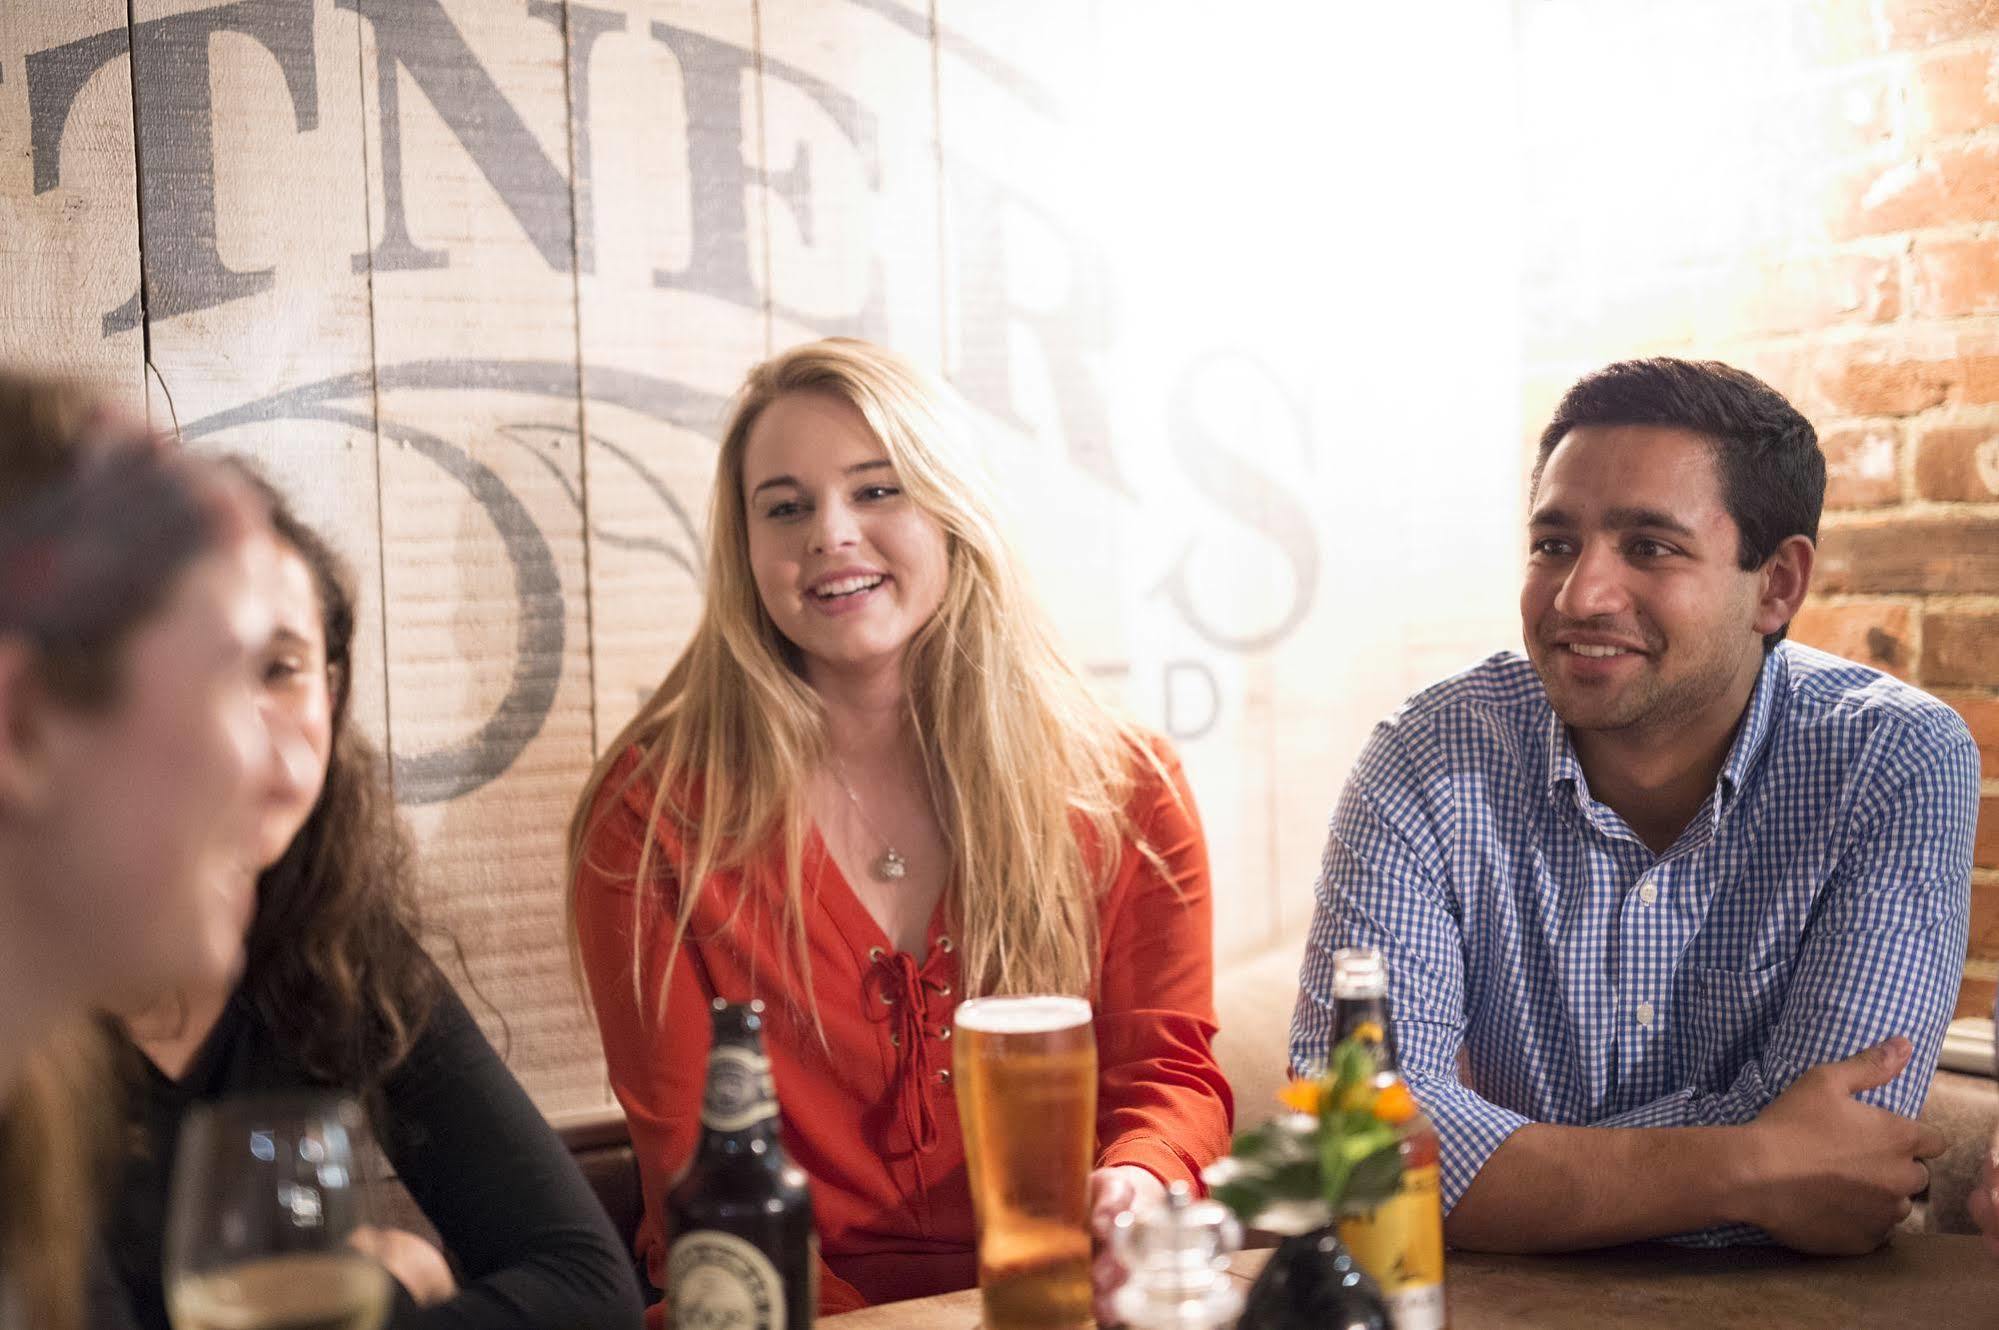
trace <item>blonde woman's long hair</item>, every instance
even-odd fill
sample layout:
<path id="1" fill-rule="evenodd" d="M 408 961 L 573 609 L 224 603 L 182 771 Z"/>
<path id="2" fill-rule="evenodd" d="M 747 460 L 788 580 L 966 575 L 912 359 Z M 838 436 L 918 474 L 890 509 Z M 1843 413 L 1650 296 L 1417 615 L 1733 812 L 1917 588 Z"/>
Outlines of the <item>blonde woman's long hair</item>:
<path id="1" fill-rule="evenodd" d="M 1160 862 L 1125 813 L 1139 762 L 1164 775 L 1149 735 L 1102 704 L 1058 650 L 1050 623 L 1032 596 L 981 484 L 965 410 L 948 389 L 896 355 L 863 341 L 836 337 L 794 348 L 752 369 L 737 397 L 720 448 L 710 506 L 704 608 L 693 637 L 664 680 L 597 762 L 571 821 L 568 838 L 571 948 L 576 938 L 574 885 L 598 818 L 625 792 L 604 787 L 629 752 L 640 756 L 627 780 L 653 785 L 635 885 L 668 881 L 678 891 L 669 965 L 715 872 L 747 869 L 776 839 L 784 849 L 779 922 L 791 940 L 801 994 L 816 1017 L 804 930 L 803 847 L 810 823 L 804 800 L 809 778 L 828 756 L 824 709 L 803 675 L 800 653 L 780 632 L 760 601 L 749 560 L 743 465 L 748 436 L 764 408 L 787 393 L 824 393 L 856 407 L 885 449 L 905 494 L 946 533 L 947 575 L 941 606 L 909 643 L 902 662 L 908 713 L 953 862 L 945 897 L 968 993 L 1095 992 L 1099 898 L 1117 871 L 1120 837 L 1132 837 L 1149 860 Z M 660 893 L 636 889 L 631 980 L 638 995 L 649 912 L 659 909 Z M 660 830 L 680 849 L 675 863 L 657 862 Z"/>

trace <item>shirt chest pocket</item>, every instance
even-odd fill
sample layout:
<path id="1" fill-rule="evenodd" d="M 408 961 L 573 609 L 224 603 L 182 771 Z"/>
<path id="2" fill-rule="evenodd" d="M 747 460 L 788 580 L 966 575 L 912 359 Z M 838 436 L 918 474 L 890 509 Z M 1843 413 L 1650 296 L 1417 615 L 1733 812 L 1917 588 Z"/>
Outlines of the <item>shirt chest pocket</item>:
<path id="1" fill-rule="evenodd" d="M 1745 1063 L 1759 1054 L 1777 1017 L 1787 987 L 1788 963 L 1779 963 L 1746 971 L 1695 968 L 1685 972 L 1687 983 L 1686 1019 L 1682 1034 L 1689 1054 L 1681 1071 L 1688 1083 L 1716 1093 L 1729 1088 Z"/>

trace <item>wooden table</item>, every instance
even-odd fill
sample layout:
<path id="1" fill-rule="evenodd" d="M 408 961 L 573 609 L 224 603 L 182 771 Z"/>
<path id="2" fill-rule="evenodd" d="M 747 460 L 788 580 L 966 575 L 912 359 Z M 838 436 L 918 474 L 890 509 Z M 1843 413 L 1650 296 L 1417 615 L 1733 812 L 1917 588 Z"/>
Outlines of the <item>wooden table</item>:
<path id="1" fill-rule="evenodd" d="M 1811 1258 L 1768 1247 L 1708 1251 L 1652 1246 L 1560 1257 L 1517 1257 L 1450 1252 L 1447 1273 L 1452 1330 L 1623 1330 L 1627 1327 L 1716 1330 L 1785 1327 L 1789 1330 L 1851 1330 L 1855 1327 L 1910 1327 L 1914 1330 L 1988 1330 L 1999 1325 L 1999 1261 L 1974 1237 L 1900 1234 L 1889 1247 L 1863 1258 Z M 978 1292 L 971 1290 L 825 1318 L 820 1324 L 832 1330 L 976 1330 L 981 1320 Z M 1239 1254 L 1231 1272 L 1246 1285 L 1269 1257 L 1267 1250 Z"/>

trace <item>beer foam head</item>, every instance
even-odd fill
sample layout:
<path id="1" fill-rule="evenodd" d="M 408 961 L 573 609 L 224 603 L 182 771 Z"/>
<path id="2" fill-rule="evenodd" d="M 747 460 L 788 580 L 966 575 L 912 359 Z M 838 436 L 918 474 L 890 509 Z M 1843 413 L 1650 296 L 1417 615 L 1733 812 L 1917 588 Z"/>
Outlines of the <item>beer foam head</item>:
<path id="1" fill-rule="evenodd" d="M 1079 997 L 1055 995 L 982 997 L 963 1003 L 956 1010 L 955 1022 L 961 1027 L 989 1034 L 1022 1034 L 1049 1033 L 1073 1028 L 1090 1022 L 1092 1015 L 1089 1001 Z"/>

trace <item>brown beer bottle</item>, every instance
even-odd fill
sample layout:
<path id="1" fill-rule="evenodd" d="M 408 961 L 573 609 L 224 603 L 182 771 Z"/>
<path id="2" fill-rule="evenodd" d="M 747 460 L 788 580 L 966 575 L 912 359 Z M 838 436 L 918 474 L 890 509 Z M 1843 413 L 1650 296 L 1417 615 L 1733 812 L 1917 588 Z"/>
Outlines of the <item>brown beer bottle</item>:
<path id="1" fill-rule="evenodd" d="M 1403 1128 L 1401 1149 L 1404 1178 L 1396 1195 L 1364 1215 L 1341 1220 L 1339 1235 L 1357 1262 L 1380 1286 L 1396 1330 L 1446 1330 L 1448 1320 L 1445 1294 L 1438 1133 L 1420 1110 Z M 1373 1046 L 1377 1063 L 1376 1088 L 1380 1089 L 1402 1082 L 1386 990 L 1385 960 L 1374 948 L 1348 948 L 1334 954 L 1335 1044 L 1353 1036 Z"/>
<path id="2" fill-rule="evenodd" d="M 816 1235 L 806 1174 L 789 1160 L 780 1143 L 778 1105 L 762 1038 L 763 1003 L 732 1004 L 718 998 L 712 1005 L 713 1040 L 702 1112 L 702 1135 L 690 1163 L 664 1199 L 670 1242 L 665 1291 L 670 1323 L 676 1330 L 811 1330 L 818 1296 Z"/>

